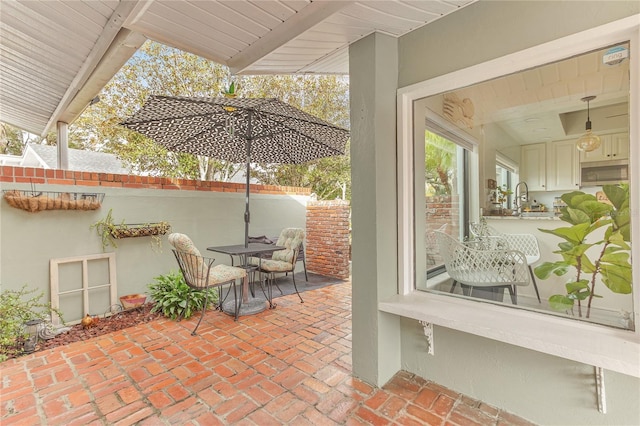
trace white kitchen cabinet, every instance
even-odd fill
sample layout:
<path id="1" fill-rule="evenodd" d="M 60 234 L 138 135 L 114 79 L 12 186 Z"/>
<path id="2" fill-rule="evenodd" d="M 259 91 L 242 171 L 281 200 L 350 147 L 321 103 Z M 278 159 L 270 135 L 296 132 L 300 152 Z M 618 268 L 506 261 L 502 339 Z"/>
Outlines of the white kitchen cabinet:
<path id="1" fill-rule="evenodd" d="M 589 152 L 581 152 L 580 157 L 580 162 L 588 162 L 614 160 L 629 159 L 629 133 L 619 133 L 615 134 L 601 135 L 601 146 L 596 150 Z"/>
<path id="2" fill-rule="evenodd" d="M 567 191 L 579 189 L 580 181 L 579 152 L 576 148 L 575 140 L 571 140 L 525 145 L 521 147 L 521 157 L 520 180 L 527 183 L 529 191 Z"/>
<path id="3" fill-rule="evenodd" d="M 575 140 L 567 140 L 565 141 L 548 142 L 546 148 L 547 153 L 546 162 L 546 191 L 572 190 L 579 190 L 580 182 L 579 152 L 576 148 Z"/>
<path id="4" fill-rule="evenodd" d="M 546 144 L 544 143 L 524 145 L 521 148 L 520 181 L 526 182 L 529 191 L 546 191 Z"/>

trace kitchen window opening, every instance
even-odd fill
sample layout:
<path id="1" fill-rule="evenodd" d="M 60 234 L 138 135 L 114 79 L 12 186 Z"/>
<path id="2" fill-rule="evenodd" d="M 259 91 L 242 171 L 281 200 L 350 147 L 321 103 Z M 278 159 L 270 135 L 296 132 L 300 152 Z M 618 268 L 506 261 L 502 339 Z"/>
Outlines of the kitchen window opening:
<path id="1" fill-rule="evenodd" d="M 451 92 L 470 85 L 534 68 L 542 64 L 580 56 L 590 48 L 597 49 L 622 43 L 629 39 L 630 83 L 628 112 L 630 117 L 640 117 L 640 69 L 640 28 L 637 15 L 629 17 L 472 66 L 398 89 L 398 165 L 399 169 L 398 192 L 398 294 L 380 301 L 379 309 L 384 312 L 430 324 L 449 328 L 633 376 L 640 377 L 637 362 L 640 352 L 639 331 L 605 326 L 525 309 L 510 309 L 503 304 L 491 303 L 430 291 L 424 291 L 420 286 L 419 278 L 424 275 L 421 253 L 424 230 L 416 206 L 421 204 L 421 191 L 415 191 L 424 181 L 415 153 L 417 140 L 422 141 L 425 129 L 422 118 L 425 101 L 440 93 Z M 478 147 L 469 152 L 470 186 L 479 188 L 484 175 L 473 169 L 493 154 Z M 640 182 L 640 147 L 631 144 L 629 152 L 629 182 Z M 471 218 L 479 220 L 480 191 L 469 191 Z M 640 140 L 640 123 L 636 119 L 629 121 L 629 140 Z M 631 197 L 632 220 L 637 220 L 640 209 L 638 197 Z M 640 228 L 633 221 L 631 228 L 632 240 L 640 241 Z M 636 244 L 631 249 L 635 265 L 640 257 L 640 250 Z M 635 308 L 640 305 L 640 294 L 636 291 L 631 294 Z M 636 308 L 632 314 L 631 322 L 640 322 L 640 315 Z M 633 268 L 633 281 L 638 282 L 640 275 L 638 268 Z M 520 223 L 513 219 L 501 219 L 508 223 Z M 550 191 L 548 196 L 557 197 L 557 193 Z M 545 220 L 536 219 L 541 226 Z"/>
<path id="2" fill-rule="evenodd" d="M 424 141 L 417 137 L 414 145 L 415 247 L 416 260 L 415 287 L 419 290 L 584 321 L 629 330 L 634 330 L 634 312 L 631 276 L 630 248 L 626 242 L 611 240 L 604 243 L 606 226 L 591 225 L 593 232 L 585 234 L 582 244 L 574 244 L 574 249 L 584 253 L 562 264 L 573 253 L 560 244 L 567 244 L 557 232 L 558 228 L 578 229 L 577 223 L 562 222 L 552 205 L 574 190 L 579 190 L 587 196 L 600 200 L 607 188 L 591 186 L 562 191 L 549 191 L 552 178 L 557 188 L 563 178 L 579 171 L 580 152 L 575 148 L 575 140 L 584 132 L 583 123 L 572 125 L 567 121 L 569 116 L 582 120 L 584 106 L 580 99 L 583 91 L 571 88 L 583 87 L 595 79 L 614 80 L 619 83 L 604 87 L 598 97 L 602 99 L 591 111 L 594 130 L 601 134 L 629 134 L 629 115 L 612 124 L 598 119 L 598 110 L 605 114 L 611 105 L 630 104 L 629 61 L 619 63 L 615 67 L 581 68 L 581 64 L 599 62 L 611 45 L 582 54 L 420 99 L 414 105 L 417 111 L 423 111 L 425 120 L 416 122 L 415 135 L 424 134 Z M 551 83 L 533 88 L 515 84 L 522 92 L 513 94 L 514 81 L 531 81 L 540 75 L 562 75 L 562 69 L 578 69 L 571 80 L 553 81 L 553 87 L 563 86 L 560 97 L 549 99 L 542 94 L 551 92 Z M 436 237 L 438 231 L 446 233 L 460 244 L 452 251 L 443 253 Z M 470 221 L 482 224 L 483 228 L 498 237 L 479 241 L 477 236 L 471 236 L 468 229 Z M 534 248 L 521 246 L 516 240 L 525 236 Z M 614 214 L 629 214 L 628 206 L 612 209 Z M 521 217 L 521 206 L 526 206 L 531 217 Z M 609 223 L 608 211 L 603 211 L 601 223 Z M 623 151 L 629 152 L 628 137 L 623 143 Z M 481 257 L 490 250 L 493 260 Z M 569 205 L 574 213 L 579 210 L 578 205 Z M 612 255 L 601 256 L 606 247 Z M 615 219 L 610 231 L 617 232 Z M 523 256 L 518 257 L 513 254 L 514 249 Z M 467 281 L 458 283 L 455 277 Z M 529 182 L 519 181 L 526 176 Z M 529 212 L 529 205 L 537 211 Z"/>

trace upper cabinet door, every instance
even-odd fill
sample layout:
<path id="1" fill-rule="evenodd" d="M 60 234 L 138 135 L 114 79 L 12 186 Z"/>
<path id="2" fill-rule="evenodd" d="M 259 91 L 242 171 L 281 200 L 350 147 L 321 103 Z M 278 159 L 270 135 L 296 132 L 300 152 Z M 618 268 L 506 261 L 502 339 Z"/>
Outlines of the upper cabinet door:
<path id="1" fill-rule="evenodd" d="M 610 140 L 610 147 L 609 158 L 614 160 L 627 159 L 629 158 L 630 148 L 629 133 L 621 133 L 617 134 L 612 134 Z"/>
<path id="2" fill-rule="evenodd" d="M 574 139 L 565 141 L 551 142 L 547 143 L 547 175 L 546 190 L 550 191 L 567 190 L 577 190 L 580 184 L 579 177 L 579 152 L 576 148 Z"/>
<path id="3" fill-rule="evenodd" d="M 580 155 L 580 162 L 587 162 L 614 160 L 629 159 L 629 133 L 618 133 L 616 134 L 601 135 L 601 146 L 596 150 L 589 152 L 582 152 Z"/>
<path id="4" fill-rule="evenodd" d="M 546 191 L 546 144 L 544 143 L 537 144 L 523 145 L 521 148 L 520 180 L 526 182 L 529 191 Z"/>

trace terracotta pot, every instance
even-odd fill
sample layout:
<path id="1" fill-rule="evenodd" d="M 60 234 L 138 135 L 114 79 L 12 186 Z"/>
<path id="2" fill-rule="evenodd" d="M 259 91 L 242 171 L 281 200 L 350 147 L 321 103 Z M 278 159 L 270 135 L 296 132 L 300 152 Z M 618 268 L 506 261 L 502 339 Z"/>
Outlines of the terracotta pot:
<path id="1" fill-rule="evenodd" d="M 120 299 L 122 305 L 124 309 L 130 309 L 139 307 L 143 305 L 146 301 L 147 296 L 143 294 L 132 294 L 130 295 L 121 296 Z"/>

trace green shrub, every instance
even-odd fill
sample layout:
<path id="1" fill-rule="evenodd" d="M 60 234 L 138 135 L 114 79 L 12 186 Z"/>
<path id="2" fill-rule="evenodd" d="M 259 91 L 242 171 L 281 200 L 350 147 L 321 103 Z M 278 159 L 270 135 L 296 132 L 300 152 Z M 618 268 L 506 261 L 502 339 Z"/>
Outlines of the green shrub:
<path id="1" fill-rule="evenodd" d="M 191 317 L 194 312 L 199 311 L 203 308 L 205 302 L 206 292 L 193 289 L 187 285 L 181 272 L 172 271 L 168 274 L 155 277 L 154 282 L 148 285 L 150 291 L 150 295 L 155 302 L 152 312 L 160 312 L 165 316 L 174 320 L 180 317 L 187 319 Z M 208 307 L 215 306 L 218 299 L 218 295 L 216 289 L 208 289 L 209 295 Z"/>
<path id="2" fill-rule="evenodd" d="M 19 291 L 9 290 L 5 290 L 0 293 L 0 362 L 12 357 L 19 356 L 23 349 L 23 344 L 28 335 L 28 331 L 25 323 L 30 320 L 37 319 L 44 321 L 50 320 L 52 312 L 62 318 L 60 312 L 51 308 L 50 304 L 41 302 L 44 293 L 33 295 L 36 290 L 28 290 L 25 284 Z"/>

